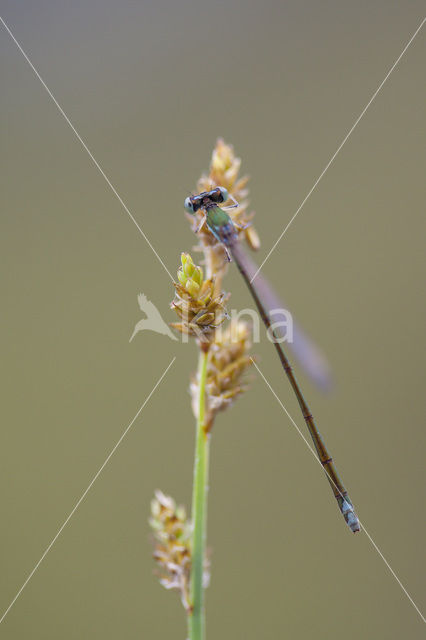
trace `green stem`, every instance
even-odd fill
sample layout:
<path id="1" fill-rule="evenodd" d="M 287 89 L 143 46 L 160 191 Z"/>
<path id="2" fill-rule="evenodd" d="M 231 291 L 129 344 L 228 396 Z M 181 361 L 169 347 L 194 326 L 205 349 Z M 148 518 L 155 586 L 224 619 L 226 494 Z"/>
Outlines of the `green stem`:
<path id="1" fill-rule="evenodd" d="M 204 597 L 203 578 L 206 544 L 207 504 L 208 467 L 209 457 L 209 434 L 205 424 L 205 395 L 208 353 L 201 349 L 199 358 L 198 377 L 199 394 L 198 403 L 198 415 L 196 429 L 196 444 L 194 466 L 193 495 L 192 500 L 192 555 L 191 578 L 191 603 L 192 609 L 188 619 L 190 640 L 204 640 L 205 634 Z"/>

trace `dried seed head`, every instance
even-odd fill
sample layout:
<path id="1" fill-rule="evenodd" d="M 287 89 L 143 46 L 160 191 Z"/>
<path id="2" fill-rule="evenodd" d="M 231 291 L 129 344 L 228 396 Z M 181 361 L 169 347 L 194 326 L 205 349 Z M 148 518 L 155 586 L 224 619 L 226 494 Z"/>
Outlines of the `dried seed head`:
<path id="1" fill-rule="evenodd" d="M 232 146 L 225 143 L 222 139 L 218 139 L 212 154 L 209 173 L 202 175 L 197 184 L 197 192 L 209 191 L 217 186 L 224 186 L 240 205 L 236 208 L 229 210 L 229 214 L 234 222 L 243 227 L 251 222 L 254 216 L 254 212 L 248 212 L 248 193 L 247 184 L 249 180 L 248 176 L 238 178 L 241 162 L 240 158 L 236 157 Z M 225 258 L 223 248 L 204 225 L 198 233 L 199 243 L 197 248 L 204 252 L 206 259 L 206 267 L 208 278 L 215 274 L 217 291 L 221 289 L 221 281 L 227 269 L 227 262 Z M 260 246 L 260 240 L 252 224 L 244 229 L 237 229 L 239 235 L 243 236 L 252 249 L 257 250 Z M 197 219 L 196 226 L 198 226 L 204 213 L 200 210 L 196 215 Z M 193 222 L 194 217 L 187 213 L 188 218 Z"/>
<path id="2" fill-rule="evenodd" d="M 197 184 L 198 191 L 207 191 L 212 189 L 217 186 L 222 186 L 226 188 L 229 194 L 233 196 L 239 204 L 239 207 L 230 211 L 230 215 L 235 222 L 242 226 L 250 222 L 254 216 L 254 212 L 248 213 L 247 209 L 249 204 L 248 197 L 249 192 L 247 186 L 249 179 L 248 175 L 238 179 L 241 163 L 241 159 L 236 157 L 232 146 L 225 143 L 224 140 L 219 138 L 213 151 L 210 166 L 209 175 L 203 174 Z M 247 236 L 246 229 L 240 232 Z M 256 249 L 259 245 L 251 247 Z"/>
<path id="3" fill-rule="evenodd" d="M 191 566 L 190 539 L 190 526 L 183 507 L 177 507 L 173 499 L 157 490 L 151 504 L 151 517 L 149 521 L 154 533 L 155 541 L 153 556 L 160 568 L 160 582 L 166 589 L 176 589 L 180 591 L 182 603 L 186 610 L 190 609 L 189 598 L 190 570 Z"/>
<path id="4" fill-rule="evenodd" d="M 155 542 L 153 556 L 160 568 L 160 583 L 167 589 L 177 589 L 180 593 L 182 604 L 189 613 L 191 608 L 190 598 L 191 548 L 190 544 L 191 524 L 186 515 L 184 507 L 176 505 L 175 501 L 170 497 L 157 490 L 151 504 L 151 517 L 149 521 L 154 534 Z M 209 571 L 208 562 L 206 557 L 203 581 L 205 587 L 209 584 Z"/>
<path id="5" fill-rule="evenodd" d="M 242 322 L 233 322 L 226 329 L 217 331 L 209 351 L 207 370 L 206 397 L 207 413 L 207 425 L 211 428 L 216 413 L 230 407 L 238 396 L 245 391 L 247 387 L 244 383 L 244 374 L 252 364 L 252 360 L 249 354 L 251 343 L 249 326 Z M 191 383 L 190 389 L 194 414 L 197 414 L 198 388 L 198 381 L 195 377 Z"/>
<path id="6" fill-rule="evenodd" d="M 224 320 L 227 316 L 224 304 L 225 300 L 225 294 L 215 295 L 215 288 L 213 279 L 204 280 L 202 268 L 194 264 L 190 255 L 186 253 L 181 253 L 181 266 L 177 272 L 179 283 L 175 283 L 176 294 L 171 306 L 182 320 L 178 323 L 172 323 L 171 326 L 183 333 L 196 337 L 201 342 L 207 344 L 211 341 L 215 330 Z"/>

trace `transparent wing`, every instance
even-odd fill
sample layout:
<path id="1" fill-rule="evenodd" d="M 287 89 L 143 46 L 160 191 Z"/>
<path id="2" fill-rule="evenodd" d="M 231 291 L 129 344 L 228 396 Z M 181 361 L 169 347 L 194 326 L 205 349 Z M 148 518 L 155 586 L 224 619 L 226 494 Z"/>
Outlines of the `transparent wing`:
<path id="1" fill-rule="evenodd" d="M 305 372 L 318 387 L 324 391 L 330 390 L 332 385 L 331 368 L 323 352 L 298 325 L 293 318 L 293 341 L 287 343 L 294 356 Z M 253 283 L 264 305 L 269 311 L 274 310 L 272 318 L 278 334 L 283 338 L 284 332 L 280 325 L 285 326 L 286 315 L 281 314 L 282 323 L 279 312 L 274 311 L 280 309 L 289 311 L 283 300 L 279 297 L 266 278 L 259 272 Z M 234 248 L 235 257 L 240 261 L 251 279 L 258 269 L 256 264 L 242 248 L 239 243 Z"/>

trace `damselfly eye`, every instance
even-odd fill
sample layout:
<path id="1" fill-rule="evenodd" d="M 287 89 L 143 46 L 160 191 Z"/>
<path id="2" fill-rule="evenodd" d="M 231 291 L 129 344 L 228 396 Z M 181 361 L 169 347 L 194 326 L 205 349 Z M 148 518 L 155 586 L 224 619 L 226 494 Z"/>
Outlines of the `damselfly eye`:
<path id="1" fill-rule="evenodd" d="M 194 214 L 194 206 L 192 201 L 190 197 L 187 197 L 184 202 L 184 207 L 186 211 L 192 214 Z"/>
<path id="2" fill-rule="evenodd" d="M 228 200 L 229 196 L 227 189 L 226 189 L 223 187 L 218 187 L 219 190 L 222 197 L 222 202 L 226 202 Z"/>

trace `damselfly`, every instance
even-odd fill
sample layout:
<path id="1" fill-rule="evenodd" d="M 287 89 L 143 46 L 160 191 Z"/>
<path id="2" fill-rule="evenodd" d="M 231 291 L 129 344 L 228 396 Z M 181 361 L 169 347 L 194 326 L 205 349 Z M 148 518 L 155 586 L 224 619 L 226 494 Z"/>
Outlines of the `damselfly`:
<path id="1" fill-rule="evenodd" d="M 184 207 L 189 213 L 194 214 L 198 211 L 202 211 L 204 215 L 200 225 L 196 231 L 199 231 L 204 223 L 219 243 L 223 245 L 228 261 L 234 260 L 251 293 L 266 328 L 273 339 L 280 361 L 298 401 L 303 416 L 313 441 L 317 453 L 345 521 L 354 533 L 360 530 L 360 524 L 351 501 L 334 465 L 333 461 L 317 428 L 314 419 L 293 372 L 292 368 L 280 342 L 280 337 L 274 327 L 269 313 L 271 299 L 274 295 L 270 287 L 265 287 L 258 277 L 256 285 L 250 279 L 256 271 L 252 263 L 240 245 L 236 226 L 226 211 L 218 205 L 226 203 L 229 199 L 228 191 L 222 187 L 217 187 L 210 191 L 191 196 L 185 199 Z M 234 206 L 238 206 L 234 199 Z"/>

